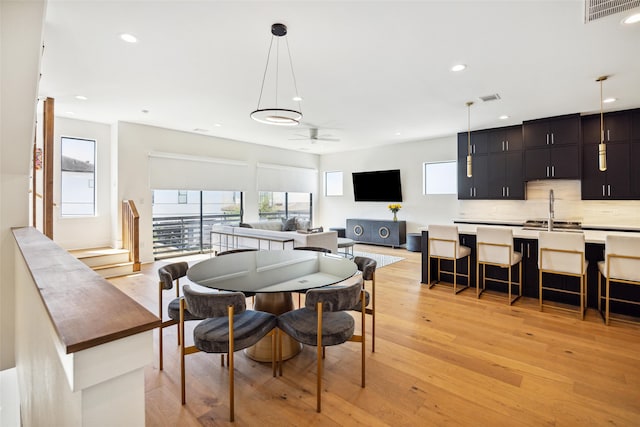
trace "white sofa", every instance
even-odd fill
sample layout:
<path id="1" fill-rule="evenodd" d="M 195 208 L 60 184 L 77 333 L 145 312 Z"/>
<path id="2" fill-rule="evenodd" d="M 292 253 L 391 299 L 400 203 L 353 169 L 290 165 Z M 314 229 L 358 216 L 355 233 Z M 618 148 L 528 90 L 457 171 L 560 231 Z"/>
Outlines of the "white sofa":
<path id="1" fill-rule="evenodd" d="M 305 234 L 297 231 L 281 231 L 283 222 L 279 221 L 266 221 L 250 223 L 244 223 L 245 227 L 231 226 L 217 226 L 213 228 L 214 234 L 216 230 L 225 233 L 226 237 L 222 237 L 223 250 L 227 248 L 258 248 L 258 243 L 262 249 L 268 248 L 268 242 L 249 237 L 239 237 L 240 235 L 262 237 L 266 238 L 273 237 L 288 237 L 293 239 L 293 247 L 307 246 L 320 247 L 328 249 L 333 253 L 337 253 L 337 240 L 338 236 L 336 231 L 324 231 L 316 233 Z M 272 242 L 271 249 L 281 249 L 282 245 L 276 242 Z M 213 235 L 214 250 L 216 246 L 216 239 L 220 238 Z M 290 248 L 291 244 L 287 243 L 284 248 Z M 232 235 L 236 237 L 231 238 Z"/>

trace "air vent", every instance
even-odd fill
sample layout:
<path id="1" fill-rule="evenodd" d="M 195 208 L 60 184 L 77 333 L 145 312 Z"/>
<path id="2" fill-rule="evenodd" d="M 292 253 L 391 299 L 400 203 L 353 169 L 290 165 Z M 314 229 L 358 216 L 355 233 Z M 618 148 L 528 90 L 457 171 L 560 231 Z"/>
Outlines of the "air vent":
<path id="1" fill-rule="evenodd" d="M 487 102 L 491 101 L 500 100 L 501 98 L 499 94 L 490 94 L 492 95 L 488 95 L 479 97 L 479 99 L 483 101 L 483 102 Z"/>
<path id="2" fill-rule="evenodd" d="M 585 0 L 585 23 L 586 23 L 614 14 L 626 11 L 640 6 L 640 0 Z"/>

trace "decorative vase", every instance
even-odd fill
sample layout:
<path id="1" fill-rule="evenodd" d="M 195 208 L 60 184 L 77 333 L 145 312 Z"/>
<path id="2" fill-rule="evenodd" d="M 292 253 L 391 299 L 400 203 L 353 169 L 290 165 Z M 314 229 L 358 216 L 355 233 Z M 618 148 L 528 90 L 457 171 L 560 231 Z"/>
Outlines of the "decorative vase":
<path id="1" fill-rule="evenodd" d="M 396 212 L 393 212 L 393 221 L 396 222 L 397 222 L 397 217 Z"/>

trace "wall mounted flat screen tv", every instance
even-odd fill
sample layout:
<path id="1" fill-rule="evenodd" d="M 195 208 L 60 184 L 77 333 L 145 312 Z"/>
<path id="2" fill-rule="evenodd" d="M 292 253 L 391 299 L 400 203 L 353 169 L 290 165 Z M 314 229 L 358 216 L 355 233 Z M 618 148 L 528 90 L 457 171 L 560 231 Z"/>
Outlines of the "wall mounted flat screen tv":
<path id="1" fill-rule="evenodd" d="M 402 202 L 402 197 L 400 173 L 399 169 L 394 170 L 359 172 L 352 172 L 354 196 L 356 202 Z"/>

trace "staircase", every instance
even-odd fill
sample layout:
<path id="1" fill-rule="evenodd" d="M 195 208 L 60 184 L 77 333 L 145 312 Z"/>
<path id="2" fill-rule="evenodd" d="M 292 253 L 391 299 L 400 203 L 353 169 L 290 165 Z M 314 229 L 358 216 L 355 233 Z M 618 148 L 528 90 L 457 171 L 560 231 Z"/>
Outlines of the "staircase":
<path id="1" fill-rule="evenodd" d="M 122 219 L 122 233 L 123 249 L 116 249 L 108 247 L 100 248 L 83 249 L 68 251 L 74 256 L 105 278 L 121 276 L 140 271 L 141 266 L 139 248 L 139 216 L 133 200 L 123 200 L 121 205 Z"/>
<path id="2" fill-rule="evenodd" d="M 82 249 L 69 251 L 74 256 L 105 278 L 116 277 L 134 273 L 134 262 L 129 260 L 129 251 L 125 249 L 116 249 L 105 247 L 101 248 Z"/>

